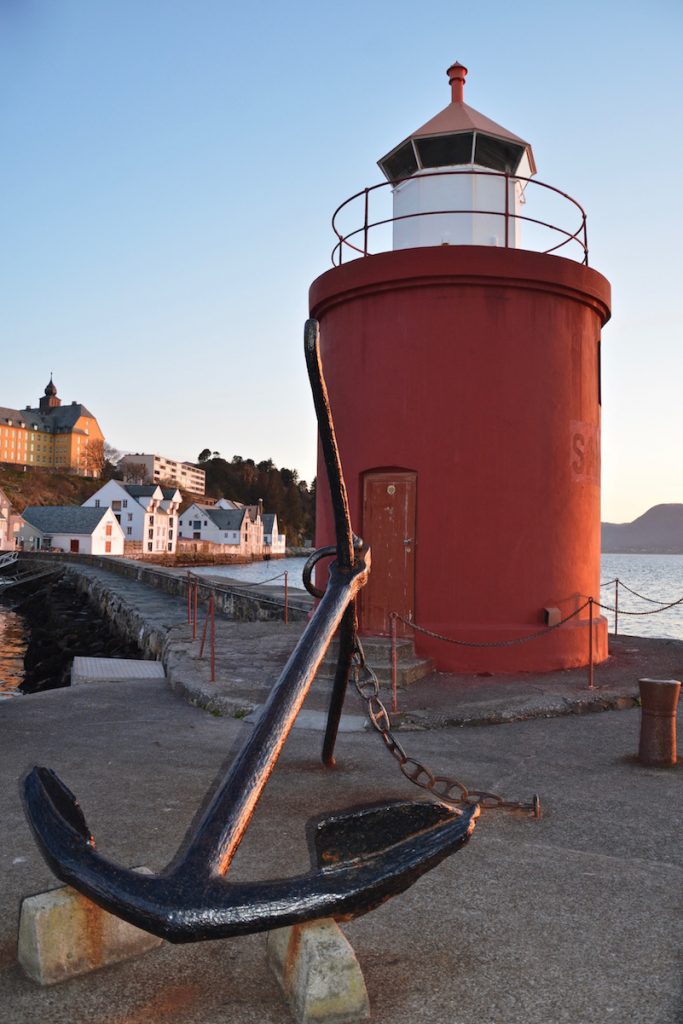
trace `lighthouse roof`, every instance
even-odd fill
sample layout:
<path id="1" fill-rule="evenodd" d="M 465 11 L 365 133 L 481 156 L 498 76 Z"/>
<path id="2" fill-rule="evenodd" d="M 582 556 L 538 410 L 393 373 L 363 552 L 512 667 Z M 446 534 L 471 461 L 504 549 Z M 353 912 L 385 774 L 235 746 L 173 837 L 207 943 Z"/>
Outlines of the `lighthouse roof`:
<path id="1" fill-rule="evenodd" d="M 502 139 L 508 139 L 527 147 L 527 142 L 465 103 L 451 102 L 441 111 L 418 129 L 411 133 L 410 138 L 432 135 L 465 132 L 477 130 Z"/>
<path id="2" fill-rule="evenodd" d="M 467 68 L 457 62 L 447 69 L 452 92 L 451 103 L 407 137 L 378 162 L 385 176 L 391 181 L 410 176 L 420 170 L 436 170 L 440 167 L 475 164 L 496 171 L 529 176 L 535 174 L 536 166 L 530 144 L 518 136 L 464 102 L 463 93 Z"/>

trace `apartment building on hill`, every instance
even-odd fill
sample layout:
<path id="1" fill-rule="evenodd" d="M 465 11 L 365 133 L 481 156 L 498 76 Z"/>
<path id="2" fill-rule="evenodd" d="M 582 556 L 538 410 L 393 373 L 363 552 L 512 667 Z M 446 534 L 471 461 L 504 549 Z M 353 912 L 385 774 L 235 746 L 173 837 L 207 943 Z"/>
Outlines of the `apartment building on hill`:
<path id="1" fill-rule="evenodd" d="M 122 457 L 118 464 L 127 482 L 142 484 L 172 484 L 198 496 L 205 496 L 205 472 L 190 463 L 177 461 L 154 454 L 132 453 Z"/>

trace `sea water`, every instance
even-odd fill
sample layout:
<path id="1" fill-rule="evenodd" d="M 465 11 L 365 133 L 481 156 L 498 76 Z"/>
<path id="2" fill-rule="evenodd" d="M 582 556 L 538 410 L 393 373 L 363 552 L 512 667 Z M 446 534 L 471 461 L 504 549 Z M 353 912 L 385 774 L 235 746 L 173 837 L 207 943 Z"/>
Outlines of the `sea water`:
<path id="1" fill-rule="evenodd" d="M 619 578 L 618 617 L 618 632 L 622 634 L 683 640 L 683 559 L 683 555 L 631 554 L 603 554 L 601 561 L 601 603 L 614 607 L 616 586 L 612 581 Z M 602 614 L 607 615 L 610 633 L 614 631 L 614 611 L 602 610 Z M 627 588 L 637 592 L 640 597 L 631 594 Z M 665 607 L 680 600 L 674 607 Z"/>
<path id="2" fill-rule="evenodd" d="M 23 616 L 0 604 L 0 699 L 4 699 L 17 693 L 17 689 L 23 680 L 24 674 L 24 656 L 27 644 L 27 629 Z"/>
<path id="3" fill-rule="evenodd" d="M 230 565 L 216 565 L 193 568 L 192 572 L 198 575 L 211 575 L 225 578 L 247 585 L 272 583 L 273 586 L 284 586 L 284 572 L 288 573 L 288 586 L 297 589 L 304 589 L 302 578 L 302 572 L 307 560 L 305 557 L 285 557 L 287 558 Z"/>

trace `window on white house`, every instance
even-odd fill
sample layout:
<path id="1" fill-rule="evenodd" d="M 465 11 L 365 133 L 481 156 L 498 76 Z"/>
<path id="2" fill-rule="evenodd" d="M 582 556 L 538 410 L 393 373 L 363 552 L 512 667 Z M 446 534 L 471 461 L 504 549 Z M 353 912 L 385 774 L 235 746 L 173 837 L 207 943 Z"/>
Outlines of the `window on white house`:
<path id="1" fill-rule="evenodd" d="M 129 527 L 127 529 L 127 535 L 130 536 L 132 535 L 132 529 L 133 528 Z"/>
<path id="2" fill-rule="evenodd" d="M 100 500 L 98 499 L 96 499 L 94 504 L 95 508 L 100 508 Z"/>

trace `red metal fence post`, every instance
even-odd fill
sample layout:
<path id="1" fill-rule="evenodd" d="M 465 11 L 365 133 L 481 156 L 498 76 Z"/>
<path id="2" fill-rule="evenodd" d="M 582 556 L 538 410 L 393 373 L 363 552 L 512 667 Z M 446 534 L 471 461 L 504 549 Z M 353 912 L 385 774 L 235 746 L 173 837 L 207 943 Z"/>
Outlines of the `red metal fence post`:
<path id="1" fill-rule="evenodd" d="M 392 712 L 398 712 L 397 691 L 397 615 L 393 611 L 390 616 L 391 650 L 391 667 L 392 689 Z"/>
<path id="2" fill-rule="evenodd" d="M 190 624 L 191 622 L 191 588 L 192 584 L 191 577 L 191 573 L 188 569 L 187 578 L 187 623 Z"/>
<path id="3" fill-rule="evenodd" d="M 593 659 L 593 607 L 594 599 L 589 596 L 589 645 L 588 668 L 588 688 L 593 690 L 594 686 Z"/>
<path id="4" fill-rule="evenodd" d="M 614 627 L 614 632 L 615 638 L 618 634 L 618 621 L 619 599 L 619 581 L 618 577 L 615 581 L 615 604 Z"/>
<path id="5" fill-rule="evenodd" d="M 197 618 L 198 592 L 198 580 L 195 580 L 194 586 L 193 603 L 193 640 L 196 640 Z"/>
<path id="6" fill-rule="evenodd" d="M 215 602 L 214 593 L 212 592 L 210 599 L 211 625 L 211 674 L 210 678 L 211 682 L 215 682 Z"/>
<path id="7" fill-rule="evenodd" d="M 200 642 L 199 658 L 202 659 L 203 657 L 206 638 L 207 632 L 207 627 L 209 619 L 211 606 L 211 595 L 207 606 L 206 614 L 203 629 L 201 643 Z"/>

